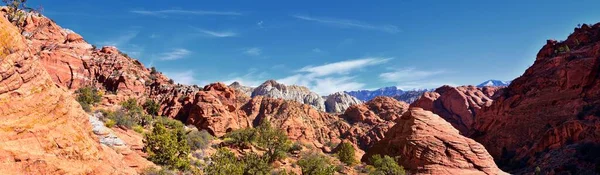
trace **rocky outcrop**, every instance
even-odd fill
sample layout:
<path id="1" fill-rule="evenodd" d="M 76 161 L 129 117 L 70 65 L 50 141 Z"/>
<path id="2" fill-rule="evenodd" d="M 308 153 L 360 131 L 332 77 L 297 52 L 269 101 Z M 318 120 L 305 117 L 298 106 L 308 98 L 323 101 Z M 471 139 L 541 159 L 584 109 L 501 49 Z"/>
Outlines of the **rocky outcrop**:
<path id="1" fill-rule="evenodd" d="M 45 69 L 40 63 L 40 55 L 26 45 L 26 38 L 22 36 L 18 28 L 7 21 L 2 13 L 0 20 L 0 32 L 4 33 L 11 44 L 6 46 L 10 48 L 7 56 L 0 59 L 0 158 L 0 168 L 3 174 L 133 174 L 137 172 L 125 163 L 122 156 L 106 146 L 101 145 L 92 132 L 88 117 L 68 91 L 57 87 Z M 28 19 L 35 15 L 30 14 Z"/>
<path id="2" fill-rule="evenodd" d="M 188 124 L 194 125 L 200 129 L 205 129 L 211 134 L 219 137 L 230 131 L 253 126 L 252 124 L 241 110 L 239 110 L 243 104 L 237 98 L 235 90 L 222 83 L 216 83 L 205 86 L 203 90 L 197 92 L 194 97 L 192 102 L 187 104 L 183 107 L 184 113 L 179 115 L 186 118 L 178 118 Z"/>
<path id="3" fill-rule="evenodd" d="M 273 80 L 268 80 L 259 86 L 255 88 L 252 94 L 252 97 L 261 96 L 272 98 L 278 98 L 287 100 L 291 100 L 295 101 L 312 106 L 316 109 L 320 111 L 325 111 L 325 104 L 323 98 L 316 93 L 310 91 L 308 88 L 300 86 L 292 85 L 287 86 L 279 83 Z"/>
<path id="4" fill-rule="evenodd" d="M 244 94 L 249 97 L 251 97 L 254 90 L 254 88 L 242 85 L 238 82 L 236 81 L 229 85 L 229 87 L 235 89 L 237 91 L 239 91 L 239 93 Z"/>
<path id="5" fill-rule="evenodd" d="M 249 102 L 241 108 L 245 113 L 248 119 L 252 120 L 253 126 L 257 126 L 263 121 L 270 121 L 273 127 L 279 128 L 286 132 L 288 136 L 291 140 L 314 144 L 318 149 L 324 147 L 324 144 L 329 142 L 340 143 L 339 136 L 342 130 L 348 126 L 342 127 L 345 123 L 341 121 L 337 117 L 324 112 L 319 111 L 308 105 L 299 103 L 295 101 L 269 98 L 258 96 L 249 101 Z"/>
<path id="6" fill-rule="evenodd" d="M 361 149 L 366 150 L 370 148 L 374 143 L 384 138 L 384 133 L 395 124 L 395 120 L 408 110 L 408 104 L 406 103 L 397 101 L 389 97 L 377 97 L 363 104 L 351 106 L 340 117 L 349 122 L 350 123 L 349 128 L 343 133 L 342 137 L 347 139 L 361 148 Z"/>
<path id="7" fill-rule="evenodd" d="M 470 136 L 487 147 L 492 155 L 508 168 L 513 168 L 516 173 L 524 166 L 539 166 L 545 172 L 553 171 L 557 173 L 564 171 L 578 172 L 594 165 L 596 159 L 581 159 L 579 154 L 574 156 L 577 161 L 566 162 L 559 160 L 562 156 L 548 156 L 549 152 L 568 151 L 565 147 L 574 147 L 585 143 L 600 144 L 600 23 L 592 26 L 587 24 L 575 29 L 573 33 L 564 41 L 560 42 L 551 40 L 540 50 L 534 63 L 522 76 L 514 80 L 509 86 L 490 107 L 479 114 L 474 126 L 475 130 Z"/>
<path id="8" fill-rule="evenodd" d="M 493 101 L 493 95 L 501 88 L 497 87 L 488 87 L 480 88 L 473 86 L 461 86 L 457 87 L 443 86 L 432 92 L 425 92 L 421 98 L 411 104 L 411 107 L 419 107 L 432 112 L 440 116 L 450 123 L 459 130 L 461 134 L 466 135 L 473 129 L 477 114 L 481 112 L 483 108 L 491 105 Z"/>
<path id="9" fill-rule="evenodd" d="M 387 132 L 384 139 L 378 142 L 371 148 L 367 151 L 361 160 L 366 161 L 375 154 L 386 155 L 393 157 L 400 156 L 399 164 L 412 173 L 421 174 L 505 174 L 495 164 L 493 159 L 482 145 L 469 138 L 463 136 L 445 120 L 430 112 L 419 108 L 412 108 L 399 118 L 396 125 Z"/>
<path id="10" fill-rule="evenodd" d="M 344 112 L 347 108 L 353 105 L 361 104 L 362 102 L 356 98 L 347 94 L 343 92 L 337 92 L 326 97 L 325 103 L 326 111 L 330 113 L 340 113 Z"/>

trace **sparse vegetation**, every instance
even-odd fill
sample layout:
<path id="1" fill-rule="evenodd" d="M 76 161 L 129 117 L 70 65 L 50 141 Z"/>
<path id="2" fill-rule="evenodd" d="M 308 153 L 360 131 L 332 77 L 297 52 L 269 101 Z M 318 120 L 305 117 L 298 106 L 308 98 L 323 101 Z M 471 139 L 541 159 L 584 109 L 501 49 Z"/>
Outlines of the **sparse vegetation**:
<path id="1" fill-rule="evenodd" d="M 18 26 L 24 22 L 26 17 L 26 12 L 31 12 L 35 10 L 26 6 L 26 1 L 28 0 L 2 0 L 4 4 L 8 7 L 7 18 L 8 16 L 9 21 L 14 23 Z"/>
<path id="2" fill-rule="evenodd" d="M 242 163 L 244 164 L 244 174 L 253 175 L 265 175 L 270 174 L 270 172 L 272 168 L 269 163 L 267 159 L 263 156 L 261 156 L 255 153 L 250 153 L 243 157 Z"/>
<path id="3" fill-rule="evenodd" d="M 146 111 L 148 114 L 153 116 L 157 116 L 160 108 L 160 105 L 156 102 L 153 100 L 147 100 L 144 104 L 143 106 Z"/>
<path id="4" fill-rule="evenodd" d="M 190 146 L 192 150 L 203 149 L 205 149 L 209 147 L 210 143 L 213 138 L 213 136 L 209 134 L 206 130 L 199 131 L 197 130 L 193 130 L 187 134 L 188 143 Z"/>
<path id="5" fill-rule="evenodd" d="M 269 162 L 273 162 L 280 159 L 285 158 L 286 154 L 289 150 L 291 146 L 291 144 L 286 134 L 282 130 L 275 128 L 273 128 L 268 120 L 264 120 L 257 128 L 258 136 L 256 141 L 257 145 L 256 146 L 266 149 L 265 156 Z"/>
<path id="6" fill-rule="evenodd" d="M 14 37 L 10 34 L 8 29 L 5 29 L 6 26 L 0 26 L 0 60 L 5 57 L 12 53 L 15 46 L 14 39 Z"/>
<path id="7" fill-rule="evenodd" d="M 144 133 L 144 128 L 143 127 L 139 125 L 134 125 L 132 129 L 136 132 L 142 134 Z"/>
<path id="8" fill-rule="evenodd" d="M 355 152 L 354 148 L 351 143 L 346 142 L 342 142 L 339 149 L 336 153 L 336 155 L 340 161 L 344 163 L 349 166 L 353 165 L 356 162 L 355 157 Z"/>
<path id="9" fill-rule="evenodd" d="M 211 156 L 212 162 L 209 166 L 205 167 L 204 170 L 205 174 L 218 175 L 238 175 L 243 174 L 243 172 L 245 168 L 245 166 L 239 162 L 235 156 L 235 154 L 231 152 L 227 149 L 225 148 L 222 148 L 218 149 L 216 153 L 215 153 Z"/>
<path id="10" fill-rule="evenodd" d="M 91 106 L 101 101 L 102 93 L 97 90 L 97 89 L 90 87 L 85 87 L 78 89 L 76 92 L 77 96 L 76 99 L 80 104 L 85 111 L 90 112 L 91 110 Z"/>
<path id="11" fill-rule="evenodd" d="M 386 155 L 383 158 L 379 155 L 373 155 L 369 161 L 373 164 L 368 166 L 368 170 L 369 169 L 373 170 L 368 174 L 373 175 L 404 175 L 405 173 L 404 169 L 403 167 L 398 165 L 398 164 L 393 158 Z"/>
<path id="12" fill-rule="evenodd" d="M 335 173 L 336 167 L 332 165 L 331 166 L 331 161 L 326 157 L 318 153 L 310 153 L 308 154 L 301 157 L 303 158 L 298 161 L 298 165 L 301 167 L 303 175 L 331 175 Z"/>
<path id="13" fill-rule="evenodd" d="M 188 170 L 190 167 L 190 162 L 188 156 L 190 152 L 190 148 L 188 144 L 185 132 L 181 123 L 176 121 L 165 123 L 159 121 L 154 123 L 152 132 L 145 135 L 145 145 L 144 150 L 148 155 L 149 160 L 157 164 L 165 166 L 171 169 Z"/>
<path id="14" fill-rule="evenodd" d="M 246 148 L 250 146 L 256 139 L 256 133 L 255 129 L 251 128 L 247 128 L 245 129 L 241 129 L 230 132 L 225 135 L 224 138 L 225 143 L 229 145 L 242 148 Z"/>

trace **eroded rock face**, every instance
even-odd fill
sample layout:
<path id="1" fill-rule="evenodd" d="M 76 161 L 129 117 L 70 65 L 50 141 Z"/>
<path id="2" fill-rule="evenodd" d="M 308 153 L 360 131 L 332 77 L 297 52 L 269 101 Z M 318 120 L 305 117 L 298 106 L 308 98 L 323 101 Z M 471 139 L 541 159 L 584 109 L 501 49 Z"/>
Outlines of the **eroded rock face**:
<path id="1" fill-rule="evenodd" d="M 325 103 L 326 111 L 330 113 L 340 113 L 344 112 L 347 108 L 353 105 L 361 104 L 362 102 L 358 99 L 343 92 L 337 92 L 326 97 Z"/>
<path id="2" fill-rule="evenodd" d="M 340 143 L 339 137 L 343 124 L 337 117 L 324 112 L 319 111 L 308 105 L 299 103 L 295 101 L 269 98 L 258 96 L 249 101 L 242 109 L 246 114 L 249 119 L 253 121 L 253 125 L 257 126 L 263 121 L 267 120 L 271 122 L 273 127 L 279 128 L 286 132 L 291 140 L 310 143 L 314 144 L 318 148 L 322 148 L 326 142 Z"/>
<path id="3" fill-rule="evenodd" d="M 396 124 L 387 132 L 385 137 L 366 152 L 362 159 L 366 161 L 375 154 L 386 155 L 393 157 L 400 156 L 399 164 L 411 172 L 418 174 L 505 174 L 495 164 L 493 159 L 482 145 L 469 138 L 462 136 L 454 127 L 437 115 L 419 108 L 412 108 L 399 118 Z"/>
<path id="4" fill-rule="evenodd" d="M 238 91 L 242 94 L 244 94 L 249 97 L 251 97 L 254 90 L 254 88 L 242 85 L 238 82 L 236 81 L 228 86 Z"/>
<path id="5" fill-rule="evenodd" d="M 491 105 L 493 101 L 493 97 L 496 91 L 502 88 L 498 87 L 486 87 L 480 88 L 473 86 L 461 86 L 457 87 L 443 86 L 432 92 L 425 92 L 421 98 L 411 104 L 411 107 L 419 107 L 432 112 L 440 116 L 450 123 L 459 130 L 461 134 L 465 135 L 472 131 L 476 119 L 476 115 L 481 112 L 483 108 Z"/>
<path id="6" fill-rule="evenodd" d="M 595 160 L 587 160 L 579 158 L 566 164 L 556 156 L 540 156 L 556 150 L 562 150 L 567 146 L 574 146 L 585 143 L 600 144 L 600 23 L 592 26 L 586 24 L 577 29 L 563 42 L 549 40 L 545 46 L 541 49 L 534 64 L 520 77 L 513 81 L 510 85 L 489 108 L 480 114 L 474 126 L 476 131 L 471 135 L 474 139 L 486 146 L 492 155 L 500 159 L 509 167 L 519 169 L 520 167 L 510 163 L 528 160 L 525 165 L 538 166 L 539 162 L 543 162 L 540 166 L 544 172 L 553 171 L 557 172 L 564 171 L 566 166 L 575 171 L 584 169 L 593 165 Z"/>
<path id="7" fill-rule="evenodd" d="M 404 102 L 399 102 L 392 98 L 380 96 L 373 99 L 363 104 L 351 106 L 340 117 L 349 122 L 348 129 L 342 134 L 342 138 L 346 138 L 353 143 L 359 146 L 361 149 L 366 150 L 370 148 L 374 143 L 384 138 L 386 132 L 395 124 L 395 120 L 408 110 L 408 104 Z"/>
<path id="8" fill-rule="evenodd" d="M 16 26 L 8 22 L 6 18 L 0 17 L 0 30 L 7 33 L 12 44 L 9 55 L 0 59 L 0 156 L 2 173 L 11 174 L 133 174 L 137 172 L 125 163 L 122 156 L 106 146 L 102 146 L 93 134 L 87 116 L 80 106 L 67 91 L 56 86 L 49 75 L 39 61 L 39 54 L 26 45 L 26 39 L 20 33 Z M 4 16 L 2 11 L 0 16 Z"/>
<path id="9" fill-rule="evenodd" d="M 255 88 L 252 94 L 252 97 L 261 96 L 272 98 L 278 98 L 295 101 L 312 106 L 316 109 L 320 111 L 325 111 L 325 103 L 323 98 L 319 95 L 317 93 L 311 92 L 308 88 L 300 86 L 292 85 L 287 86 L 279 83 L 273 80 L 269 80 Z"/>

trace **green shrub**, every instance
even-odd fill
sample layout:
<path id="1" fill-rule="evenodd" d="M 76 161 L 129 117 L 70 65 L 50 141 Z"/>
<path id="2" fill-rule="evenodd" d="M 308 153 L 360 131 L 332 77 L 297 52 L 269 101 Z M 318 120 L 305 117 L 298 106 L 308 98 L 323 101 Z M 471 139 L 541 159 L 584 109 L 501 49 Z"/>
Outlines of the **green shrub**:
<path id="1" fill-rule="evenodd" d="M 386 155 L 383 158 L 379 155 L 373 155 L 370 160 L 372 168 L 369 169 L 375 169 L 368 174 L 373 175 L 403 175 L 406 173 L 405 172 L 402 166 L 399 166 L 397 162 L 392 158 Z"/>
<path id="2" fill-rule="evenodd" d="M 336 153 L 336 155 L 340 161 L 350 166 L 356 162 L 355 157 L 355 152 L 354 148 L 351 143 L 346 142 L 342 142 L 340 146 L 340 148 Z"/>
<path id="3" fill-rule="evenodd" d="M 111 128 L 114 126 L 115 126 L 116 122 L 114 120 L 108 119 L 104 121 L 104 123 L 106 127 Z"/>
<path id="4" fill-rule="evenodd" d="M 205 149 L 209 147 L 210 143 L 213 138 L 213 136 L 209 134 L 206 130 L 199 131 L 197 130 L 193 130 L 187 134 L 188 143 L 190 146 L 192 150 L 203 149 Z"/>
<path id="5" fill-rule="evenodd" d="M 226 141 L 226 144 L 238 147 L 242 147 L 243 148 L 248 147 L 257 139 L 256 137 L 256 133 L 255 129 L 251 128 L 247 128 L 243 129 L 235 130 L 234 131 L 227 133 L 224 137 Z"/>
<path id="6" fill-rule="evenodd" d="M 154 116 L 157 116 L 160 108 L 159 104 L 152 100 L 147 100 L 144 104 L 143 106 L 147 113 Z"/>
<path id="7" fill-rule="evenodd" d="M 140 110 L 140 112 L 142 108 L 138 105 L 137 100 L 138 99 L 132 98 L 129 99 L 121 103 L 121 107 L 124 109 L 129 110 L 127 111 L 136 110 Z"/>
<path id="8" fill-rule="evenodd" d="M 296 142 L 290 147 L 289 151 L 291 152 L 296 151 L 300 151 L 304 148 L 302 148 L 302 144 L 298 143 L 300 142 Z"/>
<path id="9" fill-rule="evenodd" d="M 157 72 L 156 68 L 155 67 L 151 67 L 151 72 L 149 73 L 153 74 L 156 74 Z"/>
<path id="10" fill-rule="evenodd" d="M 267 159 L 255 153 L 250 153 L 243 157 L 244 170 L 244 174 L 255 175 L 266 175 L 270 174 L 272 168 L 269 163 Z"/>
<path id="11" fill-rule="evenodd" d="M 80 104 L 85 111 L 90 112 L 91 110 L 91 106 L 96 104 L 97 103 L 101 102 L 101 99 L 102 95 L 97 89 L 89 87 L 84 87 L 79 89 L 75 92 L 77 95 L 76 99 Z"/>
<path id="12" fill-rule="evenodd" d="M 239 161 L 237 159 L 234 154 L 227 149 L 225 148 L 221 148 L 211 156 L 212 162 L 213 163 L 203 169 L 205 173 L 205 174 L 214 175 L 242 175 L 245 168 L 245 165 Z"/>
<path id="13" fill-rule="evenodd" d="M 144 132 L 144 128 L 143 127 L 139 125 L 135 125 L 134 127 L 133 125 L 133 130 L 138 133 L 142 134 Z"/>
<path id="14" fill-rule="evenodd" d="M 289 150 L 291 146 L 291 144 L 286 134 L 282 130 L 271 127 L 270 121 L 265 120 L 256 128 L 258 135 L 256 142 L 256 146 L 266 149 L 265 155 L 270 163 L 280 159 L 285 158 L 286 154 Z"/>
<path id="15" fill-rule="evenodd" d="M 151 133 L 145 135 L 145 145 L 144 150 L 148 155 L 148 159 L 156 164 L 165 166 L 172 169 L 176 169 L 185 170 L 189 169 L 190 163 L 188 157 L 189 152 L 190 154 L 190 148 L 187 142 L 186 134 L 182 127 L 174 127 L 166 125 L 161 122 L 155 122 Z"/>
<path id="16" fill-rule="evenodd" d="M 312 153 L 305 155 L 299 160 L 297 164 L 301 167 L 303 175 L 333 175 L 336 169 L 336 167 L 332 165 L 331 166 L 331 161 L 326 157 L 318 153 Z"/>

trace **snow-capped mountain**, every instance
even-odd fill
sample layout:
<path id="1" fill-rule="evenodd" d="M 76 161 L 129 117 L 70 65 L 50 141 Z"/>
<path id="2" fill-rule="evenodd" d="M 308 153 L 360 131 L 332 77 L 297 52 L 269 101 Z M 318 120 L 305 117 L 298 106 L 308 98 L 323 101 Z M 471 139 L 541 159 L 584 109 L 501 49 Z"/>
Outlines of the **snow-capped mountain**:
<path id="1" fill-rule="evenodd" d="M 478 85 L 477 86 L 477 87 L 494 86 L 506 86 L 510 85 L 511 81 L 507 81 L 493 80 L 489 80 L 487 81 L 486 81 Z"/>
<path id="2" fill-rule="evenodd" d="M 370 100 L 378 96 L 385 96 L 392 97 L 401 95 L 405 92 L 404 91 L 394 86 L 390 86 L 392 87 L 386 87 L 375 90 L 366 90 L 350 91 L 346 91 L 346 93 L 359 99 L 359 100 L 366 101 Z"/>

